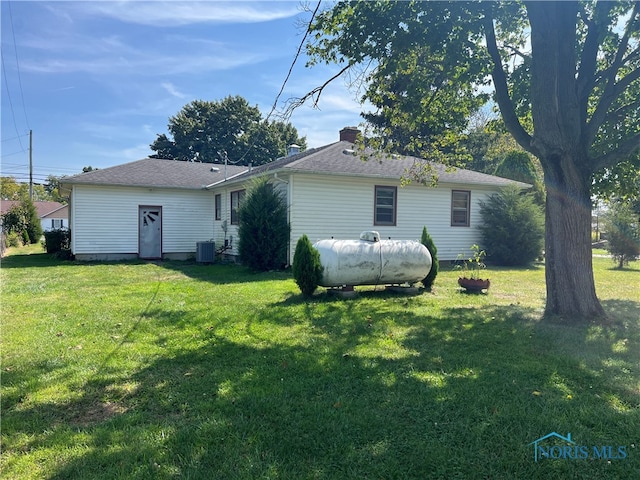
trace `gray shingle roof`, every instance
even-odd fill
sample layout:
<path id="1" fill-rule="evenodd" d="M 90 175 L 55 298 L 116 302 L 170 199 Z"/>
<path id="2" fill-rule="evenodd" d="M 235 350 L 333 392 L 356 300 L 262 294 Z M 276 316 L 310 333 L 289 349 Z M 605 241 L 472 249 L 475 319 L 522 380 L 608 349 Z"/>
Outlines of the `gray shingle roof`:
<path id="1" fill-rule="evenodd" d="M 79 174 L 61 179 L 61 183 L 65 184 L 86 185 L 110 185 L 140 187 L 195 189 L 201 189 L 207 185 L 225 180 L 225 166 L 219 164 L 197 163 L 162 159 L 146 158 L 141 160 Z M 226 170 L 226 178 L 230 178 L 248 169 L 243 166 L 227 165 Z"/>
<path id="2" fill-rule="evenodd" d="M 222 183 L 226 180 L 239 181 L 268 172 L 313 173 L 391 179 L 411 178 L 411 171 L 425 164 L 431 165 L 440 183 L 467 184 L 501 187 L 512 183 L 524 188 L 530 185 L 503 178 L 463 169 L 448 170 L 445 166 L 414 157 L 399 156 L 366 152 L 365 156 L 354 150 L 353 144 L 345 141 L 341 141 L 321 147 L 310 149 L 292 156 L 280 158 L 270 163 L 256 167 L 250 170 L 245 166 L 228 165 L 225 172 L 225 166 L 218 164 L 196 163 L 171 160 L 148 158 L 124 164 L 62 178 L 61 184 L 110 185 L 143 187 L 197 189 Z"/>
<path id="3" fill-rule="evenodd" d="M 425 164 L 430 165 L 438 178 L 439 183 L 455 183 L 494 186 L 500 187 L 509 184 L 515 184 L 524 188 L 530 185 L 499 177 L 460 168 L 448 169 L 443 165 L 427 161 L 416 157 L 382 154 L 365 151 L 364 155 L 354 149 L 353 144 L 345 141 L 340 141 L 323 147 L 308 150 L 292 156 L 280 158 L 273 162 L 255 168 L 251 171 L 237 177 L 238 180 L 268 172 L 297 172 L 369 177 L 391 179 L 411 178 L 411 172 L 421 168 Z"/>
<path id="4" fill-rule="evenodd" d="M 62 209 L 67 206 L 59 202 L 41 201 L 34 201 L 33 203 L 36 209 L 38 216 L 42 218 L 52 213 Z M 14 206 L 21 205 L 22 201 L 14 201 L 0 200 L 0 213 L 4 214 L 13 208 Z"/>

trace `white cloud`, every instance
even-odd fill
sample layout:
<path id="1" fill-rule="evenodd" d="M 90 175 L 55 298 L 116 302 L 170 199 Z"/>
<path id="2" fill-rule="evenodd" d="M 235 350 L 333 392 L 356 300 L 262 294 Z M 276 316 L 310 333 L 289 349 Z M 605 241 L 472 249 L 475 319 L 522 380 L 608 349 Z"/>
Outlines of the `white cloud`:
<path id="1" fill-rule="evenodd" d="M 115 152 L 117 154 L 127 161 L 132 161 L 141 159 L 147 157 L 153 153 L 150 148 L 148 144 L 139 144 L 123 149 L 119 152 Z"/>
<path id="2" fill-rule="evenodd" d="M 177 98 L 183 99 L 188 97 L 188 95 L 181 92 L 177 89 L 173 83 L 169 82 L 163 82 L 161 85 L 169 94 Z"/>
<path id="3" fill-rule="evenodd" d="M 47 74 L 83 72 L 100 75 L 127 75 L 131 74 L 156 76 L 158 72 L 168 75 L 225 70 L 264 61 L 264 57 L 257 53 L 245 52 L 241 53 L 228 51 L 216 54 L 184 56 L 167 54 L 149 55 L 131 52 L 127 55 L 119 55 L 116 51 L 111 55 L 90 58 L 70 57 L 51 58 L 38 61 L 25 61 L 20 65 L 24 71 Z"/>
<path id="4" fill-rule="evenodd" d="M 202 23 L 252 23 L 263 22 L 291 17 L 300 13 L 296 2 L 234 2 L 212 1 L 205 2 L 159 1 L 143 2 L 135 1 L 82 2 L 81 7 L 86 14 L 109 16 L 123 22 L 153 26 L 172 26 Z"/>

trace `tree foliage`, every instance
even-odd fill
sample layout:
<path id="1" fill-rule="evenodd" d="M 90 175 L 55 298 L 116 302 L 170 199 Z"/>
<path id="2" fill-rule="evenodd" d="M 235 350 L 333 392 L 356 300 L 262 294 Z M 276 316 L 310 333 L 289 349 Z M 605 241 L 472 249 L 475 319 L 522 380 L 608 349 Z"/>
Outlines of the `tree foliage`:
<path id="1" fill-rule="evenodd" d="M 47 183 L 43 185 L 39 184 L 32 184 L 31 189 L 31 194 L 33 201 L 54 201 L 62 203 L 66 203 L 67 199 L 59 194 L 59 179 L 52 175 L 47 176 Z M 30 199 L 30 194 L 29 183 L 18 182 L 12 177 L 0 177 L 0 196 L 3 200 L 20 201 Z"/>
<path id="2" fill-rule="evenodd" d="M 35 206 L 28 197 L 21 200 L 20 204 L 13 207 L 7 212 L 2 215 L 2 227 L 5 233 L 9 234 L 14 233 L 22 237 L 25 243 L 36 243 L 40 241 L 43 233 L 40 219 Z"/>
<path id="3" fill-rule="evenodd" d="M 44 188 L 51 201 L 63 203 L 67 203 L 68 198 L 62 194 L 60 190 L 61 182 L 60 177 L 59 177 L 50 174 L 47 178 L 46 185 L 45 183 Z"/>
<path id="4" fill-rule="evenodd" d="M 607 248 L 612 257 L 617 264 L 618 268 L 622 268 L 631 261 L 640 258 L 640 214 L 634 211 L 630 203 L 618 199 L 610 203 L 609 209 L 605 217 L 605 230 L 607 234 Z"/>
<path id="5" fill-rule="evenodd" d="M 268 177 L 258 177 L 253 180 L 239 209 L 238 249 L 241 262 L 254 270 L 265 271 L 283 268 L 287 263 L 287 251 L 289 242 L 290 228 L 287 215 L 287 207 L 284 195 L 268 182 Z"/>
<path id="6" fill-rule="evenodd" d="M 229 162 L 242 165 L 262 165 L 285 155 L 288 146 L 295 143 L 305 149 L 307 138 L 298 136 L 297 130 L 289 123 L 264 120 L 258 108 L 250 106 L 246 100 L 239 96 L 229 96 L 219 101 L 195 100 L 186 105 L 174 116 L 170 118 L 168 126 L 169 134 L 158 134 L 156 140 L 149 146 L 155 153 L 150 157 L 209 163 L 223 163 L 225 152 Z"/>
<path id="7" fill-rule="evenodd" d="M 510 150 L 504 157 L 497 166 L 493 174 L 497 176 L 514 180 L 532 185 L 532 189 L 536 203 L 540 205 L 544 205 L 544 187 L 529 153 L 519 150 Z"/>
<path id="8" fill-rule="evenodd" d="M 16 181 L 14 177 L 6 176 L 2 176 L 0 179 L 0 198 L 3 200 L 20 200 L 20 184 Z"/>
<path id="9" fill-rule="evenodd" d="M 595 291 L 590 245 L 591 201 L 594 178 L 607 183 L 618 170 L 634 175 L 637 171 L 635 160 L 640 144 L 640 3 L 599 1 L 449 2 L 352 2 L 340 2 L 316 18 L 310 29 L 315 35 L 307 49 L 316 61 L 341 63 L 344 70 L 367 67 L 365 96 L 378 110 L 373 118 L 373 133 L 385 138 L 380 144 L 398 143 L 419 148 L 429 141 L 433 149 L 448 148 L 447 138 L 467 127 L 463 120 L 485 100 L 488 79 L 505 128 L 521 148 L 537 157 L 543 169 L 546 192 L 546 313 L 572 322 L 605 316 Z M 315 102 L 322 90 L 314 90 Z M 399 127 L 401 136 L 393 130 Z"/>

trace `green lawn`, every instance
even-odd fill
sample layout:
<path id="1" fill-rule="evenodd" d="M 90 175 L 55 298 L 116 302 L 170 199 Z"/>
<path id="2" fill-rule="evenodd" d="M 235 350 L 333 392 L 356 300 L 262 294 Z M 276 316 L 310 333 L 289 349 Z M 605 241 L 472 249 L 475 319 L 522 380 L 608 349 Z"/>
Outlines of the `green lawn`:
<path id="1" fill-rule="evenodd" d="M 488 270 L 493 284 L 488 295 L 469 295 L 458 292 L 455 272 L 443 266 L 433 292 L 416 295 L 393 294 L 364 287 L 354 299 L 342 299 L 320 292 L 310 302 L 302 299 L 289 273 L 253 274 L 240 267 L 223 265 L 201 266 L 187 262 L 77 263 L 57 260 L 32 248 L 11 251 L 2 261 L 1 472 L 2 479 L 276 479 L 419 479 L 640 478 L 640 267 L 637 262 L 624 271 L 614 270 L 610 258 L 594 258 L 597 292 L 611 318 L 607 325 L 563 326 L 539 321 L 544 303 L 544 267 Z M 576 448 L 553 439 L 541 442 L 551 453 L 587 457 L 534 460 L 533 441 L 551 432 L 572 436 Z M 625 458 L 595 458 L 594 445 L 601 454 Z"/>

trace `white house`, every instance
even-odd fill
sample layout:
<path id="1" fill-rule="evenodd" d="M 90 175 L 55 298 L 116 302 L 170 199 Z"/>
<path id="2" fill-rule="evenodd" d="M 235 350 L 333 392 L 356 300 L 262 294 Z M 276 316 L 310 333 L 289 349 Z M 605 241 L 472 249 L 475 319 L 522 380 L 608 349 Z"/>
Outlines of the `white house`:
<path id="1" fill-rule="evenodd" d="M 478 203 L 512 182 L 524 188 L 528 185 L 502 178 L 462 169 L 447 171 L 442 165 L 431 165 L 438 176 L 437 188 L 414 182 L 403 187 L 402 179 L 410 176 L 410 171 L 427 163 L 419 158 L 371 154 L 365 162 L 353 146 L 357 129 L 348 127 L 342 130 L 338 142 L 278 159 L 268 164 L 253 168 L 179 162 L 168 160 L 149 159 L 65 178 L 64 183 L 71 191 L 70 214 L 73 253 L 80 259 L 143 257 L 148 258 L 183 257 L 194 254 L 197 242 L 214 239 L 217 246 L 228 245 L 227 254 L 237 255 L 237 209 L 244 196 L 248 180 L 259 175 L 266 175 L 285 195 L 291 227 L 289 258 L 291 263 L 297 240 L 305 233 L 312 242 L 323 238 L 354 239 L 364 230 L 377 230 L 383 238 L 418 240 L 425 225 L 438 248 L 439 260 L 453 260 L 480 240 L 476 226 L 481 222 Z M 156 231 L 151 255 L 145 237 L 148 229 Z"/>
<path id="2" fill-rule="evenodd" d="M 292 263 L 296 242 L 305 233 L 312 242 L 325 238 L 357 239 L 362 231 L 376 230 L 382 238 L 419 240 L 425 225 L 438 249 L 438 257 L 442 260 L 455 260 L 461 252 L 468 253 L 470 245 L 481 242 L 476 227 L 481 220 L 479 203 L 509 184 L 515 184 L 525 188 L 529 185 L 498 177 L 462 169 L 448 171 L 443 165 L 431 164 L 438 178 L 437 188 L 414 182 L 404 186 L 402 180 L 424 164 L 425 160 L 413 157 L 369 155 L 366 160 L 353 148 L 357 129 L 345 128 L 340 133 L 340 141 L 326 146 L 291 155 L 261 166 L 227 181 L 208 186 L 214 195 L 217 214 L 214 219 L 214 236 L 217 242 L 223 241 L 223 223 L 227 224 L 226 238 L 237 238 L 237 219 L 234 214 L 238 198 L 242 198 L 247 179 L 259 175 L 266 175 L 285 193 L 291 228 L 289 261 Z"/>
<path id="3" fill-rule="evenodd" d="M 41 222 L 41 227 L 43 231 L 47 231 L 59 229 L 68 229 L 68 210 L 67 205 L 58 202 L 42 201 L 34 201 L 33 203 Z M 1 203 L 0 212 L 3 214 L 7 212 L 13 207 L 21 204 L 21 201 L 7 201 L 3 200 Z"/>
<path id="4" fill-rule="evenodd" d="M 214 236 L 214 213 L 213 196 L 205 187 L 212 182 L 223 181 L 245 171 L 246 167 L 225 166 L 148 158 L 143 160 L 92 171 L 61 179 L 62 188 L 70 192 L 69 219 L 71 230 L 71 250 L 78 260 L 114 260 L 140 257 L 147 259 L 171 258 L 186 259 L 195 252 L 197 242 L 211 240 Z"/>

